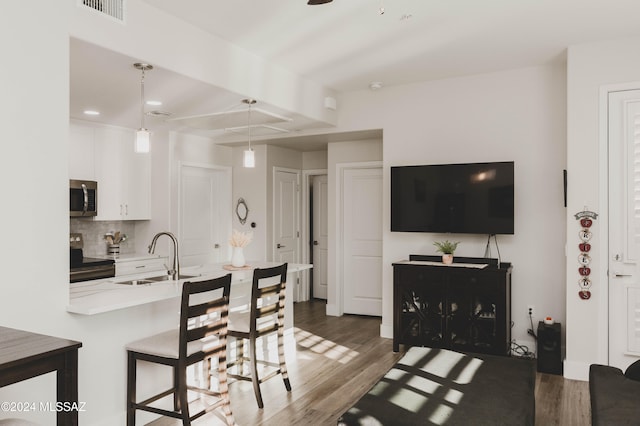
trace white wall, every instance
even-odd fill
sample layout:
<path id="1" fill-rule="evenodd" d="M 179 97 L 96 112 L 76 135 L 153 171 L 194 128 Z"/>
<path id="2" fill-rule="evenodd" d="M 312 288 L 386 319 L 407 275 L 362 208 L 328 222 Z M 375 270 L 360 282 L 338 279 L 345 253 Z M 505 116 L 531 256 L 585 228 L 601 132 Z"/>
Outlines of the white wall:
<path id="1" fill-rule="evenodd" d="M 79 336 L 60 326 L 70 322 L 65 310 L 68 294 L 68 262 L 67 245 L 69 225 L 67 214 L 68 193 L 68 100 L 69 94 L 68 71 L 68 39 L 66 29 L 66 12 L 53 2 L 43 0 L 26 3 L 19 0 L 10 0 L 2 3 L 0 18 L 0 44 L 4 62 L 0 70 L 0 112 L 4 142 L 0 146 L 0 190 L 8 208 L 3 209 L 4 237 L 8 243 L 0 247 L 0 256 L 3 273 L 0 302 L 0 325 L 69 337 Z M 0 401 L 52 401 L 55 397 L 55 376 L 50 374 L 43 378 L 0 389 Z M 40 417 L 53 424 L 56 415 L 40 413 Z M 37 196 L 31 191 L 24 188 L 37 188 Z M 35 111 L 47 111 L 41 115 Z M 0 413 L 3 418 L 8 413 Z"/>
<path id="2" fill-rule="evenodd" d="M 325 150 L 321 151 L 302 152 L 303 170 L 318 170 L 327 169 L 328 165 L 328 152 Z"/>
<path id="3" fill-rule="evenodd" d="M 565 266 L 564 243 L 566 213 L 563 204 L 562 172 L 566 163 L 565 140 L 565 70 L 563 66 L 546 66 L 508 71 L 387 88 L 375 92 L 365 91 L 346 94 L 338 101 L 341 106 L 339 121 L 348 130 L 383 128 L 384 189 L 383 222 L 383 335 L 392 336 L 392 262 L 407 258 L 411 253 L 436 254 L 432 242 L 444 236 L 433 234 L 390 233 L 389 221 L 389 167 L 400 165 L 492 161 L 515 161 L 515 236 L 498 236 L 503 261 L 513 263 L 512 308 L 513 338 L 534 348 L 526 332 L 530 326 L 526 316 L 526 305 L 535 305 L 538 319 L 548 314 L 565 323 Z M 461 241 L 456 255 L 478 257 L 483 255 L 487 236 L 456 235 L 455 239 Z"/>
<path id="4" fill-rule="evenodd" d="M 567 143 L 568 169 L 567 254 L 566 298 L 567 302 L 567 329 L 565 377 L 587 380 L 590 363 L 607 363 L 607 326 L 608 322 L 607 293 L 607 211 L 606 138 L 600 138 L 605 122 L 600 114 L 601 103 L 600 92 L 603 87 L 625 83 L 638 83 L 634 86 L 640 88 L 640 59 L 637 53 L 640 48 L 640 38 L 629 39 L 572 46 L 568 51 L 567 94 Z M 594 236 L 591 242 L 597 252 L 593 254 L 591 266 L 593 281 L 591 300 L 585 301 L 578 298 L 576 261 L 578 255 L 577 236 L 578 228 L 573 214 L 583 210 L 584 206 L 600 214 L 592 228 Z"/>

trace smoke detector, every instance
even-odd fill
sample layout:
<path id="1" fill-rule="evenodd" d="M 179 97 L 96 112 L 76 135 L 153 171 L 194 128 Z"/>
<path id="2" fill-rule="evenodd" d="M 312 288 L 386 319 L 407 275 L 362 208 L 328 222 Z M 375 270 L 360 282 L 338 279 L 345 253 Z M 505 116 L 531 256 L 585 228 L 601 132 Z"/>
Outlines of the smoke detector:
<path id="1" fill-rule="evenodd" d="M 370 90 L 375 91 L 380 89 L 383 87 L 383 83 L 379 81 L 374 81 L 375 82 L 371 82 L 369 85 Z"/>

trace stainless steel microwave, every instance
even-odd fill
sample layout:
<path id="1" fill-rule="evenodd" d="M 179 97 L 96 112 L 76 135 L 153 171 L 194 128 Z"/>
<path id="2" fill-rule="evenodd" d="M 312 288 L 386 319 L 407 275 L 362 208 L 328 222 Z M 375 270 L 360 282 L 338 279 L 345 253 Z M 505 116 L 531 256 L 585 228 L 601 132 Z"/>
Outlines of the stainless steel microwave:
<path id="1" fill-rule="evenodd" d="M 97 194 L 98 184 L 94 181 L 70 180 L 69 183 L 70 217 L 89 217 L 97 215 Z"/>

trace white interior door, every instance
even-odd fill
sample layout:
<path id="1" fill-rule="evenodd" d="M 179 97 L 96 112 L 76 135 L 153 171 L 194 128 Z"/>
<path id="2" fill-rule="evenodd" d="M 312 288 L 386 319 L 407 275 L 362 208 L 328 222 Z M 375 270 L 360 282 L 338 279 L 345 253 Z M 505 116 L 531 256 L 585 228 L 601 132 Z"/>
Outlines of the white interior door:
<path id="1" fill-rule="evenodd" d="M 282 262 L 297 263 L 299 258 L 299 190 L 300 172 L 275 168 L 274 171 L 274 198 L 273 221 L 274 225 L 273 232 L 273 260 L 277 262 Z"/>
<path id="2" fill-rule="evenodd" d="M 313 248 L 313 267 L 312 271 L 313 275 L 313 294 L 314 298 L 327 299 L 328 251 L 328 182 L 327 175 L 320 175 L 313 178 Z"/>
<path id="3" fill-rule="evenodd" d="M 179 237 L 180 243 L 180 261 L 183 266 L 222 262 L 229 259 L 228 239 L 231 227 L 231 182 L 230 171 L 225 168 L 214 168 L 182 165 L 180 175 L 180 222 Z"/>
<path id="4" fill-rule="evenodd" d="M 382 168 L 377 167 L 369 168 L 344 168 L 342 178 L 342 195 L 341 199 L 342 213 L 342 263 L 343 303 L 344 313 L 378 316 L 382 316 Z"/>
<path id="5" fill-rule="evenodd" d="M 609 98 L 609 219 L 609 364 L 623 369 L 640 357 L 640 191 L 640 90 L 611 92 Z"/>

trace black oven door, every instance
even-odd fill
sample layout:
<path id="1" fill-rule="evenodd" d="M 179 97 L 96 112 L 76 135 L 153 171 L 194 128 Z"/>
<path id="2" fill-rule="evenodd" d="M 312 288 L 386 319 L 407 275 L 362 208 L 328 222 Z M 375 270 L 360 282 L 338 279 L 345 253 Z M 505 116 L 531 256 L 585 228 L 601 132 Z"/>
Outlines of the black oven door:
<path id="1" fill-rule="evenodd" d="M 93 181 L 86 181 L 70 180 L 69 200 L 70 202 L 70 217 L 89 217 L 97 215 L 97 182 Z"/>

